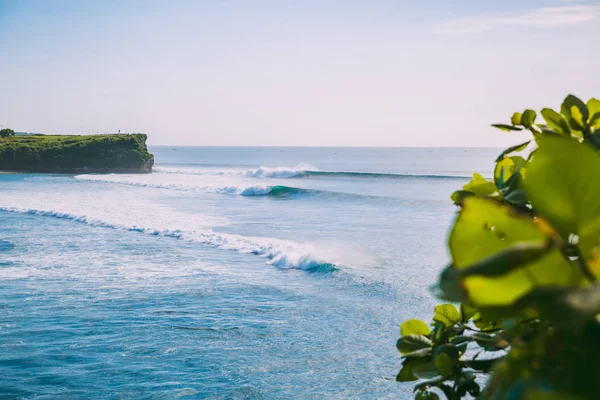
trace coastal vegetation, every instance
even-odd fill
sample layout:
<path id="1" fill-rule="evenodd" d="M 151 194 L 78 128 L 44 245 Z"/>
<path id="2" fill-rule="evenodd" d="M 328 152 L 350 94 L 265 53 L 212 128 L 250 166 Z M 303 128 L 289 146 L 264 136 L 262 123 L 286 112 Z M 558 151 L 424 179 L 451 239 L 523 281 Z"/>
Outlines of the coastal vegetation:
<path id="1" fill-rule="evenodd" d="M 15 136 L 15 131 L 9 128 L 3 128 L 5 129 L 0 129 L 0 137 L 3 138 L 14 136 Z"/>
<path id="2" fill-rule="evenodd" d="M 124 134 L 118 135 L 109 134 L 105 135 L 51 135 L 3 136 L 0 140 L 0 170 L 17 171 L 71 173 L 89 172 L 94 173 L 119 172 L 151 172 L 153 157 L 148 151 L 146 144 L 147 136 L 143 134 Z"/>
<path id="3" fill-rule="evenodd" d="M 495 161 L 495 170 L 491 180 L 475 173 L 471 182 L 450 196 L 459 209 L 447 240 L 452 263 L 442 271 L 434 290 L 438 297 L 449 303 L 436 305 L 430 325 L 415 318 L 402 323 L 397 347 L 402 355 L 402 367 L 396 379 L 401 382 L 416 381 L 415 399 L 434 400 L 444 396 L 450 400 L 465 398 L 530 400 L 547 399 L 596 399 L 600 397 L 600 382 L 597 378 L 600 364 L 600 183 L 600 100 L 592 99 L 585 102 L 569 94 L 558 111 L 545 107 L 540 113 L 545 123 L 537 123 L 539 116 L 534 110 L 514 113 L 509 124 L 493 125 L 507 132 L 529 130 L 534 138 L 504 150 Z M 527 150 L 526 155 L 514 154 Z"/>

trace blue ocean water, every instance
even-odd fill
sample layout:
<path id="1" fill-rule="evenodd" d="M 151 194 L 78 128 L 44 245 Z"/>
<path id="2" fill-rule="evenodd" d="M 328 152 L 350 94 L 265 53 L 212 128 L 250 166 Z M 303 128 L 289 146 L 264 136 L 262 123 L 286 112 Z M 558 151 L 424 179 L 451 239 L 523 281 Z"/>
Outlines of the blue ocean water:
<path id="1" fill-rule="evenodd" d="M 427 290 L 448 258 L 444 241 L 455 210 L 448 196 L 466 182 L 474 170 L 490 176 L 497 149 L 385 148 L 243 148 L 155 147 L 156 172 L 150 175 L 62 175 L 6 174 L 0 176 L 0 398 L 136 399 L 140 398 L 263 399 L 340 399 L 411 398 L 412 386 L 394 382 L 401 361 L 395 347 L 400 322 L 412 317 L 430 318 L 435 301 Z"/>

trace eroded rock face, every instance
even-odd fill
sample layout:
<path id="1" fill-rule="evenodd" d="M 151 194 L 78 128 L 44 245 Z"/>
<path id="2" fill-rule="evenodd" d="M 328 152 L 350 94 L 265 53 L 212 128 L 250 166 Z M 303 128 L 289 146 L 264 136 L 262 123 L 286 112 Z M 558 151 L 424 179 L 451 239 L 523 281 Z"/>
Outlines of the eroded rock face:
<path id="1" fill-rule="evenodd" d="M 141 170 L 142 173 L 152 173 L 152 169 L 154 164 L 154 156 L 152 155 L 150 159 L 149 159 L 142 165 Z"/>

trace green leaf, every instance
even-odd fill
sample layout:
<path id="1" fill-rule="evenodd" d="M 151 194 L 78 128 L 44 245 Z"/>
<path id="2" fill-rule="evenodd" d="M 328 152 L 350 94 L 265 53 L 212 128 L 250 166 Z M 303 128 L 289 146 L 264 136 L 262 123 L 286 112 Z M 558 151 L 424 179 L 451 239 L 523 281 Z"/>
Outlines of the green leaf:
<path id="1" fill-rule="evenodd" d="M 450 327 L 460 322 L 461 320 L 461 316 L 459 312 L 454 305 L 450 304 L 443 304 L 435 306 L 433 319 L 434 321 L 443 323 L 446 327 Z"/>
<path id="2" fill-rule="evenodd" d="M 596 130 L 600 129 L 600 100 L 593 98 L 586 103 L 589 113 L 590 117 L 589 126 Z"/>
<path id="3" fill-rule="evenodd" d="M 438 285 L 433 287 L 433 290 L 439 298 L 447 301 L 460 302 L 465 300 L 465 294 L 460 282 L 456 269 L 451 265 L 443 270 L 440 276 Z"/>
<path id="4" fill-rule="evenodd" d="M 504 200 L 505 200 L 510 203 L 516 205 L 524 205 L 528 204 L 529 201 L 524 191 L 522 190 L 517 190 L 519 189 L 511 191 L 507 194 L 504 195 Z"/>
<path id="5" fill-rule="evenodd" d="M 480 196 L 489 196 L 493 194 L 499 192 L 495 184 L 487 180 L 482 176 L 480 174 L 474 173 L 473 178 L 470 182 L 463 186 L 463 190 L 471 192 Z"/>
<path id="6" fill-rule="evenodd" d="M 426 337 L 422 335 L 405 335 L 400 338 L 397 342 L 396 347 L 402 353 L 400 354 L 406 355 L 414 351 L 423 349 L 430 348 L 432 344 L 431 340 Z"/>
<path id="7" fill-rule="evenodd" d="M 497 351 L 506 349 L 508 346 L 508 342 L 502 338 L 490 335 L 486 333 L 481 332 L 477 332 L 472 335 L 472 337 L 478 345 L 487 351 Z"/>
<path id="8" fill-rule="evenodd" d="M 463 386 L 468 384 L 471 382 L 475 381 L 476 377 L 476 376 L 473 372 L 469 371 L 463 371 L 459 377 L 456 382 L 457 386 Z"/>
<path id="9" fill-rule="evenodd" d="M 592 116 L 590 119 L 589 126 L 595 130 L 595 131 L 600 130 L 600 112 L 597 113 L 592 115 Z"/>
<path id="10" fill-rule="evenodd" d="M 494 172 L 494 178 L 495 184 L 498 188 L 502 188 L 506 186 L 507 181 L 509 181 L 515 174 L 520 172 L 522 168 L 526 167 L 528 162 L 524 158 L 520 156 L 513 156 L 511 157 L 504 157 L 501 161 L 497 162 Z"/>
<path id="11" fill-rule="evenodd" d="M 576 122 L 578 126 L 585 127 L 585 121 L 584 121 L 582 112 L 580 111 L 578 107 L 572 105 L 571 110 L 571 115 L 572 119 Z"/>
<path id="12" fill-rule="evenodd" d="M 442 322 L 437 322 L 434 327 L 432 338 L 434 345 L 437 345 L 445 341 L 447 335 L 446 334 L 446 325 Z"/>
<path id="13" fill-rule="evenodd" d="M 461 318 L 461 322 L 464 323 L 468 322 L 477 312 L 477 309 L 471 305 L 467 302 L 462 302 L 460 306 Z"/>
<path id="14" fill-rule="evenodd" d="M 597 197 L 600 192 L 600 155 L 590 147 L 579 143 L 573 140 L 549 138 L 541 142 L 538 150 L 528 169 L 527 177 L 523 183 L 525 191 L 533 206 L 560 234 L 567 241 L 570 234 L 580 235 L 580 242 L 586 239 L 586 235 L 596 230 L 595 226 L 600 217 L 600 202 Z"/>
<path id="15" fill-rule="evenodd" d="M 589 115 L 592 116 L 597 113 L 600 113 L 600 100 L 599 100 L 595 98 L 590 98 L 586 104 L 587 107 L 589 112 Z"/>
<path id="16" fill-rule="evenodd" d="M 401 336 L 416 335 L 423 335 L 425 336 L 430 334 L 431 332 L 427 324 L 420 320 L 416 319 L 411 319 L 404 322 L 400 327 Z"/>
<path id="17" fill-rule="evenodd" d="M 477 195 L 472 192 L 471 192 L 464 190 L 459 190 L 455 192 L 451 195 L 451 199 L 455 205 L 461 205 L 464 199 L 465 198 L 471 196 L 475 196 Z"/>
<path id="18" fill-rule="evenodd" d="M 433 349 L 430 347 L 428 348 L 424 348 L 417 350 L 411 352 L 403 355 L 403 357 L 408 358 L 425 358 L 429 356 L 433 353 Z"/>
<path id="19" fill-rule="evenodd" d="M 570 131 L 569 126 L 567 121 L 562 115 L 555 111 L 549 108 L 544 108 L 541 113 L 548 126 L 556 133 L 565 136 L 570 136 Z"/>
<path id="20" fill-rule="evenodd" d="M 453 375 L 460 356 L 458 349 L 454 345 L 446 344 L 448 345 L 443 345 L 437 348 L 435 354 L 434 359 L 434 363 L 437 370 L 440 375 L 444 377 L 448 377 Z"/>
<path id="21" fill-rule="evenodd" d="M 513 126 L 517 125 L 521 125 L 522 114 L 518 112 L 516 112 L 512 115 L 511 119 L 511 123 Z"/>
<path id="22" fill-rule="evenodd" d="M 507 155 L 511 153 L 521 151 L 525 149 L 530 143 L 532 141 L 528 141 L 521 144 L 509 147 L 500 154 L 495 161 L 497 162 L 502 161 L 505 157 Z"/>
<path id="23" fill-rule="evenodd" d="M 503 124 L 492 124 L 491 126 L 502 130 L 507 132 L 514 131 L 520 131 L 523 129 L 515 126 Z"/>
<path id="24" fill-rule="evenodd" d="M 472 340 L 470 336 L 462 335 L 458 335 L 451 339 L 449 343 L 455 345 L 460 345 L 466 343 L 473 341 Z"/>
<path id="25" fill-rule="evenodd" d="M 500 358 L 490 359 L 473 360 L 463 361 L 466 366 L 475 370 L 485 372 L 487 373 L 491 370 L 495 363 L 505 358 L 503 357 L 498 357 Z"/>
<path id="26" fill-rule="evenodd" d="M 415 358 L 413 359 L 407 359 L 402 363 L 402 367 L 399 373 L 395 379 L 399 382 L 404 382 L 415 381 L 419 379 L 414 373 L 414 370 L 419 366 L 428 362 L 428 360 Z"/>
<path id="27" fill-rule="evenodd" d="M 477 313 L 473 318 L 473 322 L 476 327 L 482 331 L 490 331 L 495 330 L 500 327 L 501 327 L 501 323 L 497 321 L 493 321 L 482 316 L 481 313 Z"/>
<path id="28" fill-rule="evenodd" d="M 472 265 L 460 270 L 458 273 L 459 277 L 478 276 L 494 277 L 504 275 L 517 269 L 535 262 L 549 253 L 552 249 L 551 242 L 545 241 L 537 242 L 521 242 L 514 245 L 488 257 L 482 259 Z"/>
<path id="29" fill-rule="evenodd" d="M 600 149 L 600 133 L 594 133 L 596 134 L 589 135 L 585 140 L 586 143 L 590 145 L 596 149 Z"/>
<path id="30" fill-rule="evenodd" d="M 414 367 L 413 372 L 416 377 L 420 379 L 428 379 L 436 377 L 438 375 L 437 370 L 432 359 L 426 359 L 413 359 L 416 360 L 421 360 L 423 361 Z"/>
<path id="31" fill-rule="evenodd" d="M 521 120 L 521 125 L 526 126 L 524 127 L 530 128 L 535 122 L 537 115 L 535 111 L 533 110 L 527 109 L 523 114 Z"/>
<path id="32" fill-rule="evenodd" d="M 571 128 L 578 131 L 582 131 L 584 128 L 589 118 L 589 111 L 585 103 L 575 96 L 573 95 L 568 95 L 561 106 L 561 112 L 566 118 Z"/>
<path id="33" fill-rule="evenodd" d="M 501 205 L 491 200 L 472 197 L 466 199 L 449 236 L 449 245 L 453 263 L 458 273 L 463 270 L 520 242 L 546 243 L 548 235 L 543 226 L 528 216 L 516 214 L 511 207 Z M 554 249 L 544 257 L 523 268 L 514 270 L 500 277 L 470 276 L 461 280 L 461 288 L 465 290 L 471 303 L 476 307 L 489 306 L 507 306 L 537 286 L 552 285 L 567 286 L 579 283 L 582 278 L 581 272 L 570 264 L 562 255 L 558 249 Z"/>

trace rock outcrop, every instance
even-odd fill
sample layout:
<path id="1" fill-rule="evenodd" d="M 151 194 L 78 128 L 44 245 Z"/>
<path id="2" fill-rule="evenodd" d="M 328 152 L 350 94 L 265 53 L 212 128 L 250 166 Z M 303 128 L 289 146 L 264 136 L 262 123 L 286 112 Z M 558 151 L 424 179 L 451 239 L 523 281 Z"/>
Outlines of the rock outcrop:
<path id="1" fill-rule="evenodd" d="M 147 135 L 143 134 L 113 134 L 111 135 L 41 135 L 19 136 L 0 139 L 0 170 L 11 171 L 53 173 L 151 173 L 155 158 L 149 153 L 146 145 Z"/>

